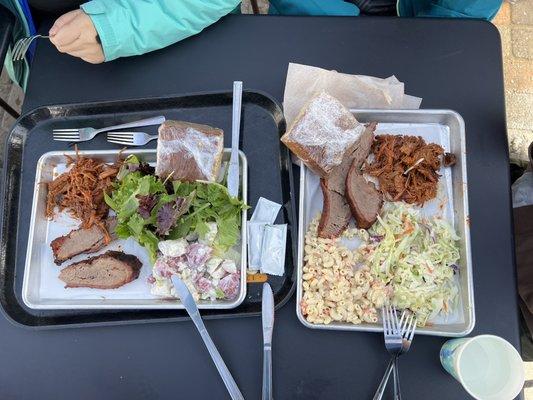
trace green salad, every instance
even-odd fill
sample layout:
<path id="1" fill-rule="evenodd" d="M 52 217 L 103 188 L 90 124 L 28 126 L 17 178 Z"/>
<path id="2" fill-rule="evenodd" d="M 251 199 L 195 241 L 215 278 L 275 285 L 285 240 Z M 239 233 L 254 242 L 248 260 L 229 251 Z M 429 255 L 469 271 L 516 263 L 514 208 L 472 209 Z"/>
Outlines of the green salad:
<path id="1" fill-rule="evenodd" d="M 409 309 L 417 315 L 419 325 L 425 325 L 427 321 L 442 311 L 448 313 L 456 299 L 458 291 L 454 276 L 458 269 L 456 263 L 460 257 L 457 245 L 458 237 L 450 225 L 441 218 L 424 218 L 415 208 L 401 204 L 389 204 L 373 226 L 369 231 L 370 236 L 364 245 L 359 248 L 359 255 L 370 268 L 373 275 L 382 280 L 391 287 L 393 292 L 392 302 L 398 309 Z"/>
<path id="2" fill-rule="evenodd" d="M 154 168 L 141 161 L 132 154 L 124 162 L 117 176 L 117 181 L 111 193 L 105 195 L 105 202 L 116 212 L 117 224 L 115 231 L 118 237 L 124 239 L 132 237 L 148 250 L 152 263 L 157 259 L 158 241 L 182 238 L 192 235 L 202 239 L 211 232 L 209 224 L 216 223 L 218 228 L 213 243 L 214 251 L 222 255 L 236 243 L 240 236 L 241 211 L 248 207 L 240 200 L 229 195 L 226 187 L 218 183 L 201 181 L 189 182 L 163 180 L 154 175 Z"/>

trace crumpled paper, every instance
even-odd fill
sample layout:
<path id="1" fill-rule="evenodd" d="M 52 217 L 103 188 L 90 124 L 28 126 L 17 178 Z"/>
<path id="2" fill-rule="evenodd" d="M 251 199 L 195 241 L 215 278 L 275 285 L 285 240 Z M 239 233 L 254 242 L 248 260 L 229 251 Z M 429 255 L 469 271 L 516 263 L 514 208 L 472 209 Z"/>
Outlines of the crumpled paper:
<path id="1" fill-rule="evenodd" d="M 288 128 L 305 105 L 316 93 L 324 91 L 336 98 L 348 108 L 367 109 L 419 109 L 422 98 L 407 95 L 404 91 L 404 84 L 394 76 L 383 79 L 370 76 L 346 74 L 311 66 L 294 63 L 290 63 L 288 69 L 283 102 L 285 116 Z"/>

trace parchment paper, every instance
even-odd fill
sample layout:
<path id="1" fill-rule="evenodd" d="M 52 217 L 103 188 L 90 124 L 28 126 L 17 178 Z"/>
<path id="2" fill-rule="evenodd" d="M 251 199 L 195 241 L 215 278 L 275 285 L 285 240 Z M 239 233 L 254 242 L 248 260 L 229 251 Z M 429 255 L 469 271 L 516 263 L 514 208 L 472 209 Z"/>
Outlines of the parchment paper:
<path id="1" fill-rule="evenodd" d="M 404 89 L 404 84 L 394 76 L 384 79 L 370 76 L 346 74 L 311 66 L 293 63 L 289 63 L 283 102 L 285 119 L 289 128 L 302 108 L 316 92 L 324 91 L 336 98 L 348 108 L 405 109 L 419 109 L 422 98 L 406 95 Z"/>

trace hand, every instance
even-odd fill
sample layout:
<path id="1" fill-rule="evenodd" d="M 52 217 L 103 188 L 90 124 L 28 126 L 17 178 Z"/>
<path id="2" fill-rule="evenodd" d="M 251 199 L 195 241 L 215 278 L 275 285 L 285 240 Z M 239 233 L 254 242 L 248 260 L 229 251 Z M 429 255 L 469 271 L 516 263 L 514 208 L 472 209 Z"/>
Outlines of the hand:
<path id="1" fill-rule="evenodd" d="M 59 52 L 66 53 L 72 56 L 80 58 L 87 62 L 94 64 L 102 63 L 105 59 L 101 44 L 97 40 L 97 32 L 90 17 L 81 10 L 75 10 L 67 13 L 59 17 L 55 22 L 49 32 L 51 42 L 55 45 Z"/>

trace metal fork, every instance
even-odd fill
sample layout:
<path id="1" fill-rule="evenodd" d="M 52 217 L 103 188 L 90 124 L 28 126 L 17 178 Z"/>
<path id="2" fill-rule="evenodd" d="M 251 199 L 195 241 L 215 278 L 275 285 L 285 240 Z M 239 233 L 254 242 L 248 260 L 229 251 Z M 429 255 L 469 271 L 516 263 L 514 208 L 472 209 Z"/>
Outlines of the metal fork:
<path id="1" fill-rule="evenodd" d="M 107 137 L 107 142 L 130 146 L 141 146 L 146 144 L 149 142 L 158 138 L 158 135 L 150 135 L 146 133 L 142 132 L 108 132 Z"/>
<path id="2" fill-rule="evenodd" d="M 53 138 L 58 141 L 81 142 L 93 139 L 97 134 L 118 129 L 122 129 L 149 126 L 162 124 L 165 120 L 164 115 L 150 118 L 117 125 L 107 127 L 99 129 L 96 129 L 91 127 L 67 129 L 53 129 Z"/>
<path id="3" fill-rule="evenodd" d="M 417 323 L 417 319 L 415 315 L 411 313 L 408 313 L 404 310 L 401 317 L 400 322 L 402 338 L 402 349 L 399 355 L 401 355 L 409 351 L 414 335 L 416 328 Z M 399 372 L 398 357 L 394 360 L 394 364 L 392 368 L 393 372 L 394 384 L 394 400 L 401 400 L 400 381 L 399 376 Z"/>
<path id="4" fill-rule="evenodd" d="M 33 36 L 22 38 L 17 41 L 14 46 L 12 52 L 12 61 L 18 61 L 23 60 L 30 46 L 35 39 L 39 38 L 43 38 L 47 39 L 50 37 L 46 35 L 33 35 Z"/>
<path id="5" fill-rule="evenodd" d="M 386 348 L 391 355 L 391 358 L 384 375 L 373 398 L 375 400 L 380 400 L 384 393 L 385 388 L 391 373 L 395 366 L 398 357 L 402 354 L 408 351 L 413 337 L 416 326 L 416 318 L 408 315 L 405 310 L 399 322 L 395 308 L 387 305 L 383 307 L 382 312 L 385 344 Z M 399 377 L 397 369 L 396 371 L 395 398 L 399 399 L 401 395 L 399 391 Z"/>

